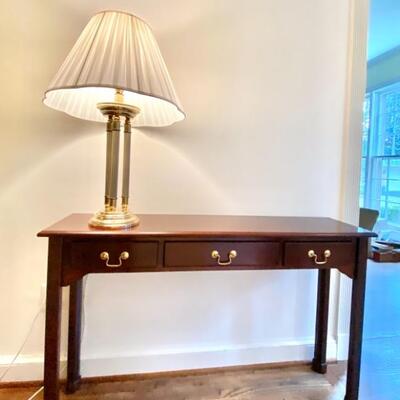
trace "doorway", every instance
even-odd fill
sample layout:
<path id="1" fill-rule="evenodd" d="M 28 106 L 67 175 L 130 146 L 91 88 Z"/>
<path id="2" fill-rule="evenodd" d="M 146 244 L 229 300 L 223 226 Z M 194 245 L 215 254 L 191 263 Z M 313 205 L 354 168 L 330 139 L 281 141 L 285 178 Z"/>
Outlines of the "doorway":
<path id="1" fill-rule="evenodd" d="M 400 244 L 400 23 L 400 4 L 398 0 L 370 0 L 370 10 L 368 44 L 367 85 L 364 103 L 363 123 L 362 158 L 359 206 L 376 210 L 380 213 L 374 230 L 382 240 Z M 365 319 L 361 379 L 360 398 L 364 400 L 399 400 L 400 389 L 400 263 L 390 262 L 375 262 L 371 260 L 368 266 L 365 313 Z"/>

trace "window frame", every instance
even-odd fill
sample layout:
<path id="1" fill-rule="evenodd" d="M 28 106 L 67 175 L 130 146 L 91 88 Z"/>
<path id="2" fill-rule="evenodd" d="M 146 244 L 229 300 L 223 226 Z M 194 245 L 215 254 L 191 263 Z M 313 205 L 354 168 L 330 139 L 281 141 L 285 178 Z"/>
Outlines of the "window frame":
<path id="1" fill-rule="evenodd" d="M 363 177 L 360 181 L 360 206 L 363 207 L 377 209 L 380 211 L 380 220 L 386 222 L 387 227 L 399 230 L 400 224 L 390 221 L 381 214 L 382 208 L 382 201 L 386 202 L 385 212 L 387 213 L 388 209 L 388 203 L 400 204 L 400 194 L 399 197 L 399 203 L 389 201 L 389 185 L 390 181 L 389 176 L 392 160 L 400 160 L 400 154 L 388 155 L 384 154 L 384 147 L 383 135 L 385 119 L 381 117 L 384 113 L 385 101 L 384 103 L 385 96 L 392 92 L 397 92 L 400 96 L 400 81 L 374 90 L 368 91 L 365 95 L 365 101 L 369 100 L 369 109 L 367 115 L 364 111 L 363 118 L 363 122 L 365 125 L 365 118 L 369 117 L 369 123 L 366 132 L 363 128 L 363 135 L 367 132 L 367 142 L 365 155 L 363 147 L 362 158 L 362 163 L 365 159 L 365 168 L 363 172 Z M 380 178 L 379 180 L 374 177 L 378 168 L 382 169 L 385 160 L 387 160 L 387 175 L 385 179 Z M 385 197 L 382 194 L 382 181 L 386 180 L 387 186 Z M 363 193 L 361 193 L 362 185 L 363 187 Z M 383 174 L 378 172 L 381 176 Z"/>

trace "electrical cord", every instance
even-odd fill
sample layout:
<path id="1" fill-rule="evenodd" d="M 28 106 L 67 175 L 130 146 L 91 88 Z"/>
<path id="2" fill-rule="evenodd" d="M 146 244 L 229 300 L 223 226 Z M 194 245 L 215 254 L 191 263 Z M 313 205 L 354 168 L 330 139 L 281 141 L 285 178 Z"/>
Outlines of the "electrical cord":
<path id="1" fill-rule="evenodd" d="M 44 301 L 42 305 L 41 305 L 39 310 L 35 316 L 30 326 L 28 333 L 25 338 L 22 344 L 17 352 L 0 377 L 0 382 L 2 382 L 5 377 L 13 366 L 20 355 L 26 344 L 31 335 L 32 332 L 38 318 L 44 310 Z"/>
<path id="2" fill-rule="evenodd" d="M 83 277 L 83 286 L 82 293 L 83 291 L 82 306 L 82 324 L 81 339 L 81 343 L 83 340 L 86 325 L 85 322 L 86 317 L 84 304 L 85 304 L 86 293 L 87 277 Z M 44 386 L 42 385 L 32 396 L 27 399 L 28 400 L 32 400 L 40 393 L 44 390 Z M 61 368 L 60 375 L 64 372 L 67 367 L 66 363 L 62 369 Z"/>
<path id="3" fill-rule="evenodd" d="M 44 386 L 42 385 L 34 394 L 30 396 L 27 400 L 32 400 L 40 393 L 44 390 Z M 62 374 L 65 370 L 67 366 L 68 365 L 63 365 L 65 366 L 61 369 L 60 374 L 61 376 Z"/>
<path id="4" fill-rule="evenodd" d="M 27 399 L 27 400 L 31 400 L 35 398 L 38 394 L 42 392 L 44 388 L 44 386 L 41 386 L 34 394 Z"/>
<path id="5" fill-rule="evenodd" d="M 85 322 L 86 318 L 85 311 L 85 306 L 84 308 L 85 303 L 86 293 L 87 277 L 83 277 L 83 287 L 82 291 L 83 296 L 82 301 L 82 324 L 81 339 L 81 343 L 83 340 L 86 324 Z M 44 390 L 44 386 L 42 385 L 32 396 L 27 399 L 28 400 L 32 400 L 40 393 Z M 60 375 L 64 372 L 67 367 L 66 363 L 62 369 L 61 368 Z"/>
<path id="6" fill-rule="evenodd" d="M 27 342 L 30 337 L 34 327 L 38 318 L 45 309 L 45 298 L 41 305 L 39 310 L 35 316 L 30 326 L 28 333 L 19 349 L 0 377 L 0 383 L 2 381 L 13 366 L 23 350 Z M 82 322 L 81 341 L 83 340 L 85 328 L 85 321 L 86 317 L 84 303 L 85 305 L 85 299 L 87 280 L 87 276 L 83 280 L 83 288 L 82 311 Z M 27 400 L 32 400 L 40 393 L 44 390 L 43 384 L 37 391 L 30 396 Z M 66 370 L 67 364 L 60 370 L 60 375 Z"/>

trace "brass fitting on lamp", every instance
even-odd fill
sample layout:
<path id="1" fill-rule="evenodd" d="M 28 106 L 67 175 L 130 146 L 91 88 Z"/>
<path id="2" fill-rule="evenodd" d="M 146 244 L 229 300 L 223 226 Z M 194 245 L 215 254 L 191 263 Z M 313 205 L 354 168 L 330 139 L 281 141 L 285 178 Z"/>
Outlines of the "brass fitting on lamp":
<path id="1" fill-rule="evenodd" d="M 115 101 L 107 103 L 98 103 L 97 106 L 104 116 L 108 116 L 107 127 L 107 145 L 106 168 L 105 193 L 105 201 L 104 210 L 95 214 L 89 222 L 90 226 L 108 229 L 116 229 L 127 228 L 135 226 L 139 224 L 139 218 L 129 211 L 129 198 L 130 166 L 131 138 L 131 120 L 141 111 L 137 107 L 124 103 L 123 90 L 117 89 L 115 95 Z M 120 207 L 118 207 L 118 182 L 119 160 L 121 117 L 125 119 L 124 124 L 123 172 L 122 189 L 122 202 Z"/>

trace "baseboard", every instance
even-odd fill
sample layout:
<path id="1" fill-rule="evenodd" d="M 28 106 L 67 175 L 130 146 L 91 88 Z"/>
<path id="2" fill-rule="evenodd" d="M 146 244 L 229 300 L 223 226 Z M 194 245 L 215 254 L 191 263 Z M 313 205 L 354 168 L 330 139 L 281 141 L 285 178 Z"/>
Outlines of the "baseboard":
<path id="1" fill-rule="evenodd" d="M 80 384 L 94 384 L 116 382 L 123 382 L 137 380 L 166 379 L 193 376 L 218 374 L 225 373 L 223 374 L 249 371 L 256 371 L 302 367 L 307 367 L 312 368 L 312 361 L 290 361 L 273 363 L 253 364 L 239 365 L 223 367 L 219 367 L 196 369 L 189 369 L 172 371 L 140 373 L 89 377 L 80 377 Z M 43 386 L 43 380 L 31 380 L 28 381 L 0 382 L 0 389 L 31 388 Z M 65 377 L 60 380 L 61 385 L 65 385 L 67 381 Z M 327 363 L 327 365 L 337 364 L 337 361 L 332 360 Z"/>
<path id="2" fill-rule="evenodd" d="M 246 365 L 304 361 L 310 361 L 313 356 L 313 340 L 309 339 L 298 341 L 282 341 L 273 343 L 241 346 L 211 347 L 152 353 L 146 353 L 118 356 L 103 356 L 83 358 L 81 362 L 81 374 L 85 377 L 122 375 L 130 374 L 186 370 Z M 5 376 L 4 381 L 12 382 L 42 380 L 43 375 L 43 358 L 39 356 L 21 356 Z M 329 360 L 336 360 L 337 345 L 335 340 L 329 338 L 328 343 L 327 356 Z M 6 357 L 0 357 L 0 376 L 7 367 Z M 62 361 L 63 376 L 65 377 L 65 361 Z"/>

